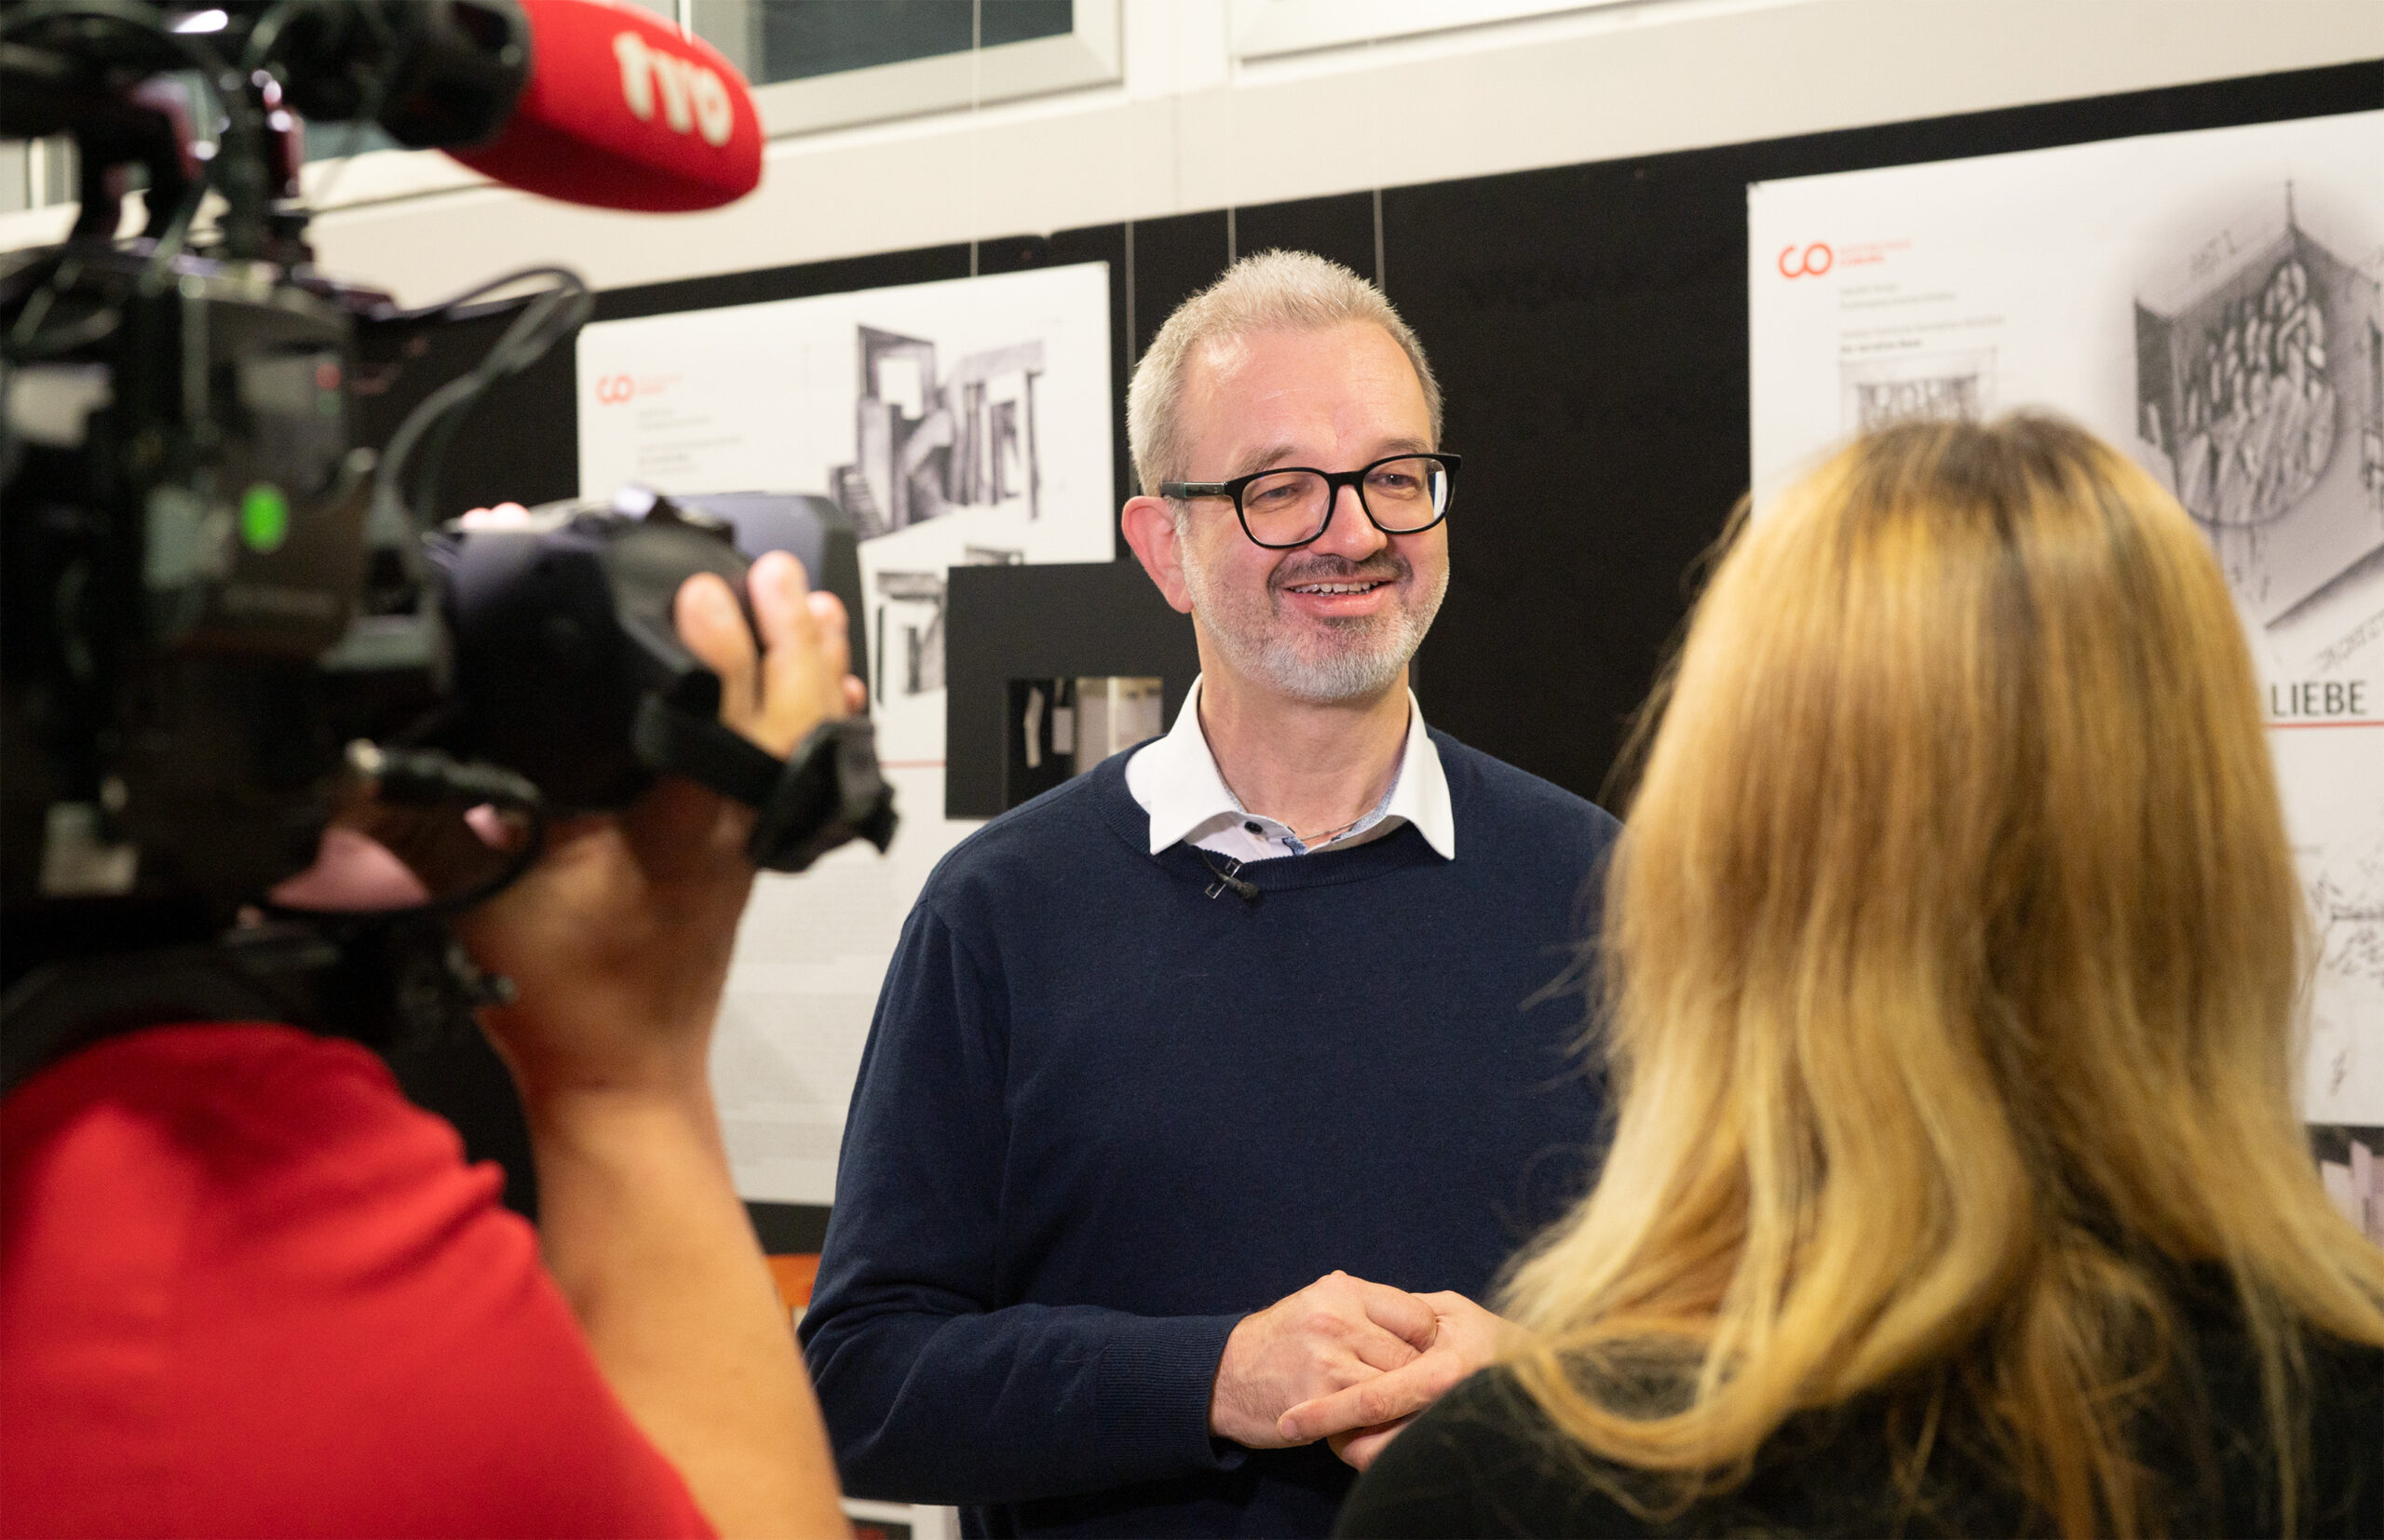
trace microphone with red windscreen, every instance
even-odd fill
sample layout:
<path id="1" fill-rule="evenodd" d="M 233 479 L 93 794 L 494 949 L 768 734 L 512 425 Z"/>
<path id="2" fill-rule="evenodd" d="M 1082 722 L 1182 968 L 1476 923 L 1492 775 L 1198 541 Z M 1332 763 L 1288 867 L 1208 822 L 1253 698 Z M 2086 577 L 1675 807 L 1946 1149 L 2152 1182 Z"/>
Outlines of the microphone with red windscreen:
<path id="1" fill-rule="evenodd" d="M 716 208 L 752 192 L 761 178 L 763 132 L 755 104 L 741 75 L 716 49 L 644 10 L 603 0 L 517 0 L 531 32 L 530 74 L 509 117 L 494 139 L 477 147 L 447 149 L 456 160 L 508 185 L 576 204 L 630 210 L 674 211 Z"/>

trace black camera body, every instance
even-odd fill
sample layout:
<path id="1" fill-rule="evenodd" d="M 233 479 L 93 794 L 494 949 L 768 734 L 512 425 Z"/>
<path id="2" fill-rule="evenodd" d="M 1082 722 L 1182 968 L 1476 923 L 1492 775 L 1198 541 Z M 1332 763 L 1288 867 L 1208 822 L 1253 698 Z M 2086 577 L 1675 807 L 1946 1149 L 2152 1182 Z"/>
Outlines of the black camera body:
<path id="1" fill-rule="evenodd" d="M 562 806 L 605 809 L 625 804 L 644 790 L 656 773 L 634 749 L 636 720 L 648 696 L 698 721 L 711 719 L 720 708 L 720 681 L 679 642 L 670 616 L 676 590 L 689 574 L 711 571 L 740 588 L 748 563 L 725 526 L 689 517 L 661 499 L 643 518 L 596 510 L 550 512 L 528 528 L 451 531 L 440 536 L 432 558 L 443 574 L 443 610 L 454 644 L 456 720 L 445 741 L 521 772 Z"/>
<path id="2" fill-rule="evenodd" d="M 311 863 L 336 802 L 357 787 L 355 738 L 416 799 L 468 803 L 498 786 L 533 812 L 623 806 L 664 770 L 689 775 L 763 811 L 755 859 L 789 871 L 847 837 L 888 843 L 894 820 L 865 723 L 834 723 L 781 763 L 718 726 L 719 681 L 681 645 L 670 621 L 678 585 L 699 571 L 743 582 L 737 522 L 647 495 L 607 507 L 550 510 L 522 529 L 435 529 L 431 518 L 443 448 L 486 389 L 573 333 L 592 303 L 576 275 L 537 269 L 417 313 L 316 272 L 296 203 L 296 103 L 324 116 L 373 117 L 408 144 L 461 147 L 501 128 L 529 69 L 529 30 L 513 0 L 360 0 L 300 7 L 233 0 L 211 34 L 171 24 L 189 7 L 115 0 L 0 0 L 0 136 L 74 135 L 82 158 L 83 216 L 64 246 L 0 259 L 0 894 L 7 932 L 0 985 L 71 953 L 215 943 L 241 909 Z M 480 366 L 429 394 L 379 450 L 357 443 L 354 399 L 361 341 L 375 329 L 441 325 L 471 302 L 532 278 L 543 283 Z M 121 196 L 145 181 L 151 218 L 142 236 L 115 239 Z M 211 233 L 193 223 L 209 190 L 226 199 Z"/>
<path id="3" fill-rule="evenodd" d="M 7 844 L 51 844 L 49 808 L 61 804 L 95 808 L 92 850 L 45 852 L 47 877 L 27 859 L 7 861 L 7 898 L 129 891 L 104 851 L 144 850 L 149 887 L 252 893 L 309 862 L 328 800 L 308 789 L 336 767 L 336 748 L 314 710 L 316 664 L 356 622 L 363 587 L 374 455 L 352 444 L 348 392 L 356 315 L 342 298 L 292 283 L 267 264 L 183 257 L 160 284 L 136 252 L 75 251 L 68 285 L 41 253 L 0 277 L 0 319 L 14 339 L 31 308 L 48 300 L 44 324 L 8 363 L 7 475 L 0 507 L 0 680 L 7 694 Z M 78 346 L 39 345 L 39 338 L 88 331 Z"/>

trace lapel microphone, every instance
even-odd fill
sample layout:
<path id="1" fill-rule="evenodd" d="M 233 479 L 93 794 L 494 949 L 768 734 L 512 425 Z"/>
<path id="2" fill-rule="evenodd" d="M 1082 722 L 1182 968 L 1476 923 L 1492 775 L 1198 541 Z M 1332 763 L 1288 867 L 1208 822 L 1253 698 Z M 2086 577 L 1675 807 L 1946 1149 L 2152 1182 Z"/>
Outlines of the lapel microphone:
<path id="1" fill-rule="evenodd" d="M 1205 897 L 1213 898 L 1228 888 L 1247 904 L 1255 905 L 1262 894 L 1257 885 L 1237 876 L 1243 863 L 1230 858 L 1226 866 L 1220 867 L 1208 852 L 1194 846 L 1203 863 L 1218 879 L 1205 890 Z"/>

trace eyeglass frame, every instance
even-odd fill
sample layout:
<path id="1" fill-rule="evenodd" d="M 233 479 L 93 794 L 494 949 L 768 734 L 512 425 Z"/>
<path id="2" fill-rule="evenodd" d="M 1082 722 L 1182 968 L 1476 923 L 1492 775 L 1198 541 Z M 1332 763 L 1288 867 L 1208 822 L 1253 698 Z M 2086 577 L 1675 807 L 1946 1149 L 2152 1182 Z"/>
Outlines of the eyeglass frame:
<path id="1" fill-rule="evenodd" d="M 1222 482 L 1161 482 L 1158 494 L 1166 498 L 1230 497 L 1244 535 L 1262 549 L 1289 551 L 1310 544 L 1325 535 L 1337 510 L 1339 493 L 1345 487 L 1354 491 L 1362 515 L 1384 535 L 1421 534 L 1443 522 L 1454 501 L 1454 482 L 1462 462 L 1461 454 L 1434 452 L 1409 452 L 1384 456 L 1356 470 L 1337 473 L 1303 466 L 1272 466 Z M 1260 540 L 1251 530 L 1242 502 L 1243 491 L 1264 478 L 1300 471 L 1319 477 L 1328 484 L 1328 498 L 1323 520 L 1313 534 L 1296 542 L 1275 544 Z M 1429 523 L 1413 529 L 1392 530 L 1380 523 L 1364 498 L 1363 479 L 1376 467 L 1394 462 L 1416 457 L 1440 463 L 1451 480 L 1450 497 Z"/>

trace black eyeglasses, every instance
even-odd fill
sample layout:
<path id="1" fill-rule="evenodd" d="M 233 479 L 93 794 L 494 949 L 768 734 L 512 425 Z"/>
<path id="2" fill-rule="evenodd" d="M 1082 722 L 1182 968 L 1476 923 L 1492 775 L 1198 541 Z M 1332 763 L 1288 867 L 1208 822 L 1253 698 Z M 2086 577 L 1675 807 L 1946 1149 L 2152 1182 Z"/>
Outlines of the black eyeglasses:
<path id="1" fill-rule="evenodd" d="M 1172 498 L 1231 497 L 1246 534 L 1254 544 L 1268 549 L 1289 549 L 1311 543 L 1326 531 L 1341 488 L 1354 488 L 1365 517 L 1386 534 L 1416 534 L 1429 529 L 1446 517 L 1460 456 L 1448 453 L 1390 455 L 1352 472 L 1331 472 L 1302 466 L 1274 468 L 1220 482 L 1165 482 L 1158 487 L 1160 496 Z"/>

